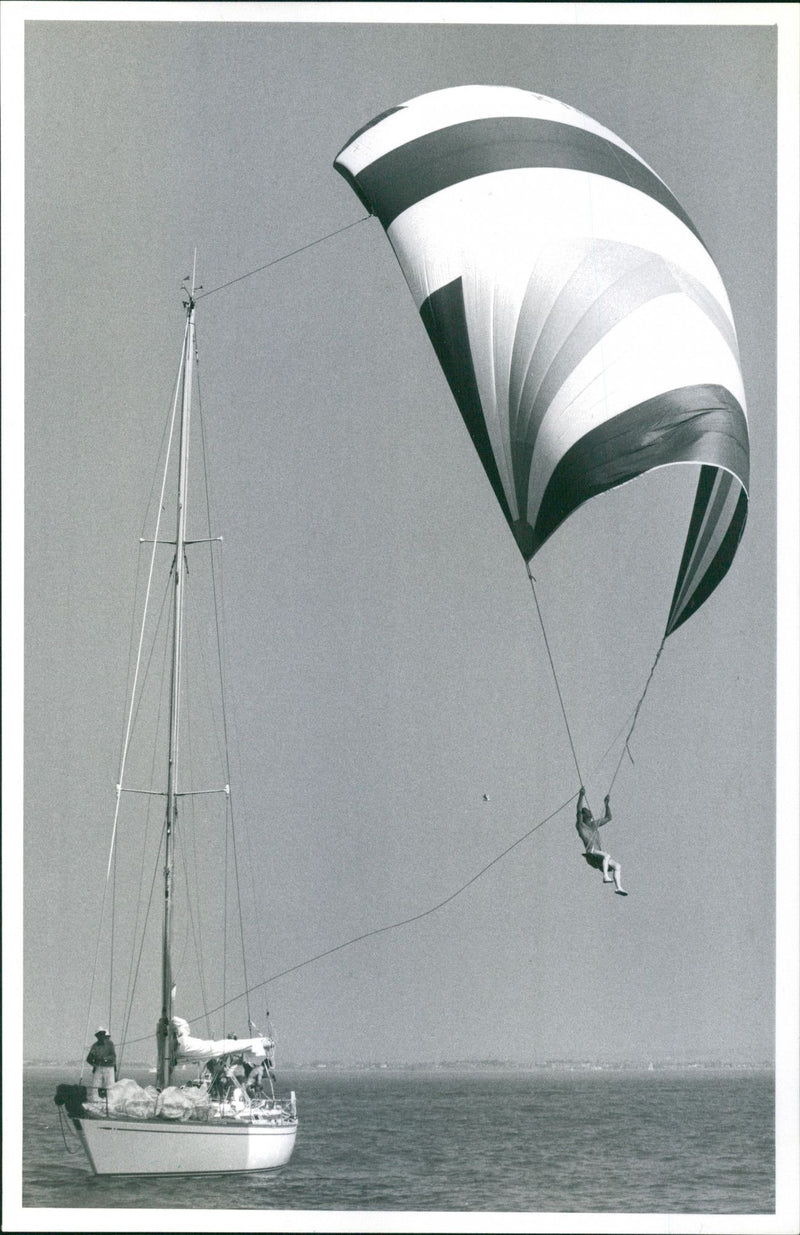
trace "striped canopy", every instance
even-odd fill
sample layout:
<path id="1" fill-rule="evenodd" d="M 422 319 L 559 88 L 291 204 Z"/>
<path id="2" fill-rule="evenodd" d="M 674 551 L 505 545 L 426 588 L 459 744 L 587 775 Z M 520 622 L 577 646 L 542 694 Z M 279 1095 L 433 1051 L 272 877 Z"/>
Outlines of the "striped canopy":
<path id="1" fill-rule="evenodd" d="M 615 134 L 565 104 L 521 89 L 465 85 L 424 95 L 378 116 L 352 137 L 333 163 L 386 231 L 494 491 L 526 562 L 578 505 L 655 467 L 679 463 L 697 464 L 700 472 L 696 499 L 666 629 L 669 634 L 698 608 L 721 580 L 732 561 L 746 521 L 749 444 L 737 343 L 730 305 L 717 269 L 691 220 L 659 177 Z"/>

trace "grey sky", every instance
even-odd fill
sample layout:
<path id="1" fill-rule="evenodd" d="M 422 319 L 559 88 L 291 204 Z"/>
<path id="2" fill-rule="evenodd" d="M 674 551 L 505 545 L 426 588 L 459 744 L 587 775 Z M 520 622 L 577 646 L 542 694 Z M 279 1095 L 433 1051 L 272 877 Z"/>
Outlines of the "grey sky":
<path id="1" fill-rule="evenodd" d="M 26 780 L 26 1057 L 52 1054 L 55 1008 L 65 1057 L 79 1056 L 117 773 L 136 541 L 183 328 L 178 284 L 198 246 L 200 280 L 208 289 L 357 219 L 364 211 L 330 164 L 347 137 L 376 114 L 421 92 L 464 82 L 493 82 L 532 89 L 578 107 L 620 135 L 663 177 L 699 228 L 725 280 L 737 323 L 752 436 L 751 515 L 735 566 L 710 602 L 668 642 L 616 790 L 609 848 L 622 862 L 631 897 L 615 900 L 582 864 L 570 806 L 437 915 L 353 947 L 276 983 L 269 994 L 284 1059 L 771 1058 L 774 1038 L 775 648 L 775 36 L 771 28 L 647 28 L 38 22 L 27 31 Z M 385 236 L 373 220 L 200 303 L 197 329 L 220 524 L 243 790 L 266 830 L 256 869 L 273 970 L 439 902 L 578 788 L 524 568 L 465 432 Z M 637 700 L 661 635 L 691 505 L 692 477 L 671 468 L 580 510 L 533 563 L 553 650 L 583 766 L 593 769 Z M 596 807 L 607 781 L 586 777 Z"/>

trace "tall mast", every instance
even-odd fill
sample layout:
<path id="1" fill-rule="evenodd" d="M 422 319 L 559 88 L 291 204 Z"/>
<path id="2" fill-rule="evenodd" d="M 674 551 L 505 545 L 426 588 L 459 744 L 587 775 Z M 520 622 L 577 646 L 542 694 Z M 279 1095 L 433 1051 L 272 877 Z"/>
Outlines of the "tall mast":
<path id="1" fill-rule="evenodd" d="M 164 903 L 162 949 L 162 982 L 161 1015 L 158 1038 L 158 1082 L 160 1089 L 169 1086 L 171 1077 L 170 1040 L 170 1026 L 172 1015 L 171 920 L 175 830 L 177 818 L 177 797 L 180 724 L 180 698 L 183 633 L 185 546 L 187 478 L 192 385 L 192 359 L 194 352 L 194 273 L 191 291 L 185 304 L 187 315 L 181 378 L 182 387 L 175 552 L 173 567 L 173 621 L 169 708 L 169 735 L 164 880 Z"/>

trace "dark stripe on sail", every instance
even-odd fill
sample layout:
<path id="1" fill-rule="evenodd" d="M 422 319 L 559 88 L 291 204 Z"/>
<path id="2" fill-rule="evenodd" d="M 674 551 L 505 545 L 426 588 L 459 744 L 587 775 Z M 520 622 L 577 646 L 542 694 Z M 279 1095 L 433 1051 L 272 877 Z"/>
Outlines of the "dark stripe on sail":
<path id="1" fill-rule="evenodd" d="M 681 582 L 680 576 L 675 591 L 665 634 L 670 635 L 700 607 L 722 580 L 730 567 L 742 536 L 747 517 L 748 503 L 747 493 L 743 489 L 739 496 L 733 517 L 718 550 L 696 589 L 692 592 L 681 608 L 676 612 L 675 603 L 680 592 Z M 684 557 L 692 552 L 688 537 Z M 695 513 L 700 499 L 699 486 L 695 507 Z M 702 522 L 702 508 L 700 516 Z"/>
<path id="2" fill-rule="evenodd" d="M 355 177 L 345 166 L 339 163 L 340 156 L 359 138 L 365 133 L 376 126 L 391 115 L 403 110 L 405 105 L 398 105 L 384 111 L 364 125 L 353 134 L 334 160 L 333 166 L 345 179 L 359 198 L 363 206 L 370 214 L 374 213 L 373 206 L 362 191 Z"/>
<path id="3" fill-rule="evenodd" d="M 512 424 L 513 460 L 519 510 L 525 510 L 530 469 L 539 428 L 559 389 L 588 353 L 614 327 L 644 305 L 661 296 L 680 291 L 695 301 L 722 335 L 734 356 L 738 356 L 735 333 L 716 301 L 695 281 L 685 277 L 673 264 L 632 246 L 601 242 L 593 245 L 554 301 L 531 354 L 523 383 L 512 386 L 509 399 L 515 414 Z M 565 334 L 564 322 L 571 319 L 575 325 Z M 535 269 L 528 288 L 535 288 Z M 518 334 L 525 322 L 521 312 Z"/>
<path id="4" fill-rule="evenodd" d="M 708 507 L 714 490 L 718 470 L 715 466 L 703 465 L 698 481 L 692 513 L 671 604 L 668 630 L 674 614 L 694 552 L 694 548 L 704 524 Z"/>
<path id="5" fill-rule="evenodd" d="M 369 210 L 378 216 L 385 229 L 406 209 L 442 189 L 488 173 L 521 168 L 560 168 L 590 172 L 624 183 L 644 193 L 670 210 L 703 242 L 692 221 L 663 182 L 635 156 L 599 134 L 562 122 L 513 116 L 485 118 L 463 122 L 421 136 L 377 158 L 354 177 L 336 160 L 333 165 L 344 175 Z"/>
<path id="6" fill-rule="evenodd" d="M 460 277 L 434 291 L 419 308 L 421 316 L 462 416 L 506 519 L 511 523 L 511 514 L 488 434 L 475 374 L 467 327 L 462 282 Z"/>
<path id="7" fill-rule="evenodd" d="M 704 562 L 708 562 L 709 544 L 717 537 L 717 547 L 711 549 L 714 554 L 718 551 L 720 539 L 726 529 L 723 527 L 717 536 L 717 528 L 723 517 L 729 495 L 734 479 L 730 472 L 720 469 L 715 469 L 715 481 L 712 497 L 706 509 L 704 521 L 691 546 L 692 551 L 682 583 L 681 591 L 674 594 L 671 611 L 678 611 L 695 589 L 699 580 L 705 572 Z M 682 561 L 686 558 L 684 553 Z"/>
<path id="8" fill-rule="evenodd" d="M 742 409 L 732 393 L 718 384 L 683 387 L 652 398 L 608 420 L 584 436 L 567 451 L 554 470 L 544 494 L 534 530 L 535 552 L 574 509 L 595 495 L 622 484 L 655 467 L 678 462 L 712 463 L 731 471 L 747 488 L 749 467 L 747 423 Z"/>

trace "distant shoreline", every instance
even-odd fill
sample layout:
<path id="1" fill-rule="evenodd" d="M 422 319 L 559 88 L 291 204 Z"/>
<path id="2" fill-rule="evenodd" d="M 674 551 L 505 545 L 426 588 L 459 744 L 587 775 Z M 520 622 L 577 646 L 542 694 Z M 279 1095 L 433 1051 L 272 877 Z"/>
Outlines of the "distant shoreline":
<path id="1" fill-rule="evenodd" d="M 288 1062 L 280 1066 L 279 1072 L 311 1072 L 408 1074 L 501 1073 L 586 1073 L 601 1072 L 630 1073 L 655 1072 L 774 1072 L 775 1066 L 773 1062 L 679 1061 L 598 1062 L 584 1061 L 556 1061 L 541 1063 L 518 1063 L 511 1061 L 452 1061 L 413 1063 L 391 1062 L 363 1062 L 315 1061 L 311 1062 Z M 32 1060 L 23 1062 L 23 1069 L 35 1071 L 79 1070 L 82 1066 L 80 1061 L 57 1062 Z M 146 1071 L 153 1068 L 152 1062 L 125 1061 L 126 1070 Z"/>

